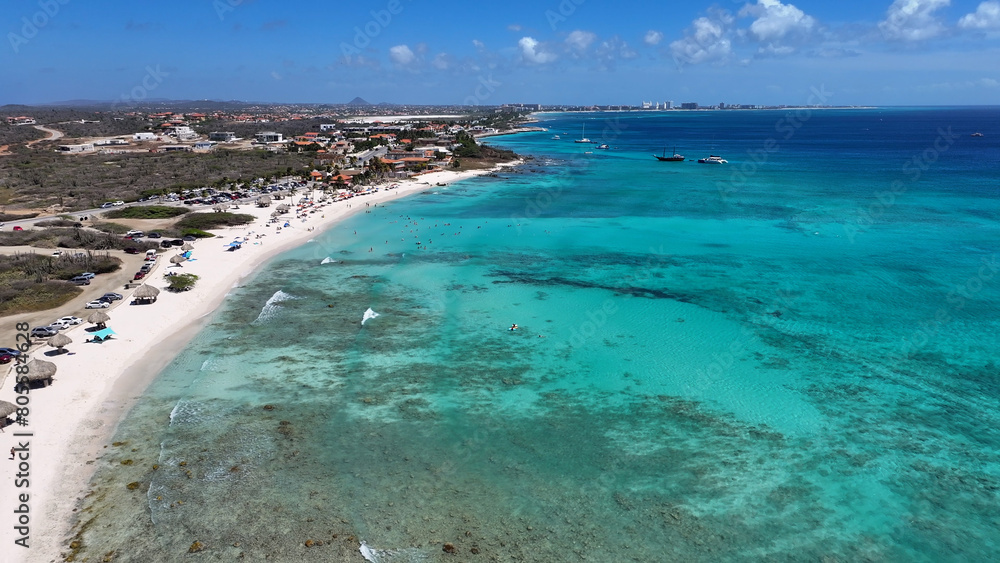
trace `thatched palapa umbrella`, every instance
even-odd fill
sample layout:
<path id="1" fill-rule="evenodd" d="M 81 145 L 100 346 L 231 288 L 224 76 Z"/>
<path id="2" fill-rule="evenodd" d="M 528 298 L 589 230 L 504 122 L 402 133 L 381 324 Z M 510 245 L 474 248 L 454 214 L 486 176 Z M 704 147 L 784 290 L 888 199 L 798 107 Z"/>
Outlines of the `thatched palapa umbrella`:
<path id="1" fill-rule="evenodd" d="M 51 362 L 36 359 L 31 361 L 26 364 L 28 370 L 26 378 L 29 383 L 40 381 L 45 385 L 51 383 L 52 378 L 58 369 L 55 364 Z"/>
<path id="2" fill-rule="evenodd" d="M 105 328 L 106 323 L 110 321 L 110 317 L 102 311 L 97 311 L 88 316 L 87 321 L 94 324 L 98 325 L 99 328 Z"/>
<path id="3" fill-rule="evenodd" d="M 8 402 L 4 401 L 0 401 L 0 421 L 8 417 L 16 412 L 18 408 L 15 404 Z"/>
<path id="4" fill-rule="evenodd" d="M 186 258 L 180 255 L 176 255 L 172 257 L 171 257 L 169 261 L 173 264 L 179 265 L 183 262 L 186 261 Z"/>
<path id="5" fill-rule="evenodd" d="M 184 243 L 181 248 L 181 250 L 186 251 L 193 250 L 194 248 L 192 244 L 188 243 Z"/>
<path id="6" fill-rule="evenodd" d="M 58 349 L 60 353 L 62 352 L 64 347 L 73 342 L 69 337 L 64 334 L 59 333 L 53 336 L 46 341 L 48 345 Z"/>
<path id="7" fill-rule="evenodd" d="M 155 301 L 160 291 L 160 290 L 154 287 L 147 284 L 144 284 L 138 288 L 133 295 L 136 299 Z"/>

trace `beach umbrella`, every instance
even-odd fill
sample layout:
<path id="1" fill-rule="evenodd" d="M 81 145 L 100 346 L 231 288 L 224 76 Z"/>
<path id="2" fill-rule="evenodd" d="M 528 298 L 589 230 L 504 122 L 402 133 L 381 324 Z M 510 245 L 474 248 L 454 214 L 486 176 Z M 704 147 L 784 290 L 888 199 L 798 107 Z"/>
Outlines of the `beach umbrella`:
<path id="1" fill-rule="evenodd" d="M 161 290 L 147 284 L 144 284 L 138 288 L 133 295 L 137 298 L 144 299 L 151 299 L 155 300 Z"/>
<path id="2" fill-rule="evenodd" d="M 0 401 L 0 420 L 2 420 L 13 414 L 17 411 L 18 407 L 14 404 L 9 402 L 4 401 Z"/>
<path id="3" fill-rule="evenodd" d="M 173 264 L 175 264 L 179 265 L 187 259 L 183 256 L 179 255 L 174 255 L 176 256 L 171 257 L 169 261 Z"/>
<path id="4" fill-rule="evenodd" d="M 220 205 L 214 205 L 212 209 L 216 212 L 221 212 L 223 211 L 223 207 Z"/>
<path id="5" fill-rule="evenodd" d="M 51 380 L 57 370 L 56 365 L 51 362 L 40 360 L 32 360 L 26 364 L 27 372 L 26 378 L 28 382 L 44 381 Z"/>
<path id="6" fill-rule="evenodd" d="M 88 316 L 87 321 L 91 323 L 96 324 L 103 328 L 106 323 L 110 321 L 110 317 L 102 311 L 97 311 Z"/>
<path id="7" fill-rule="evenodd" d="M 190 243 L 186 243 L 182 245 L 181 250 L 186 251 L 192 250 L 195 248 Z"/>
<path id="8" fill-rule="evenodd" d="M 60 333 L 53 336 L 46 341 L 48 345 L 58 349 L 61 353 L 64 347 L 73 342 L 67 335 Z"/>

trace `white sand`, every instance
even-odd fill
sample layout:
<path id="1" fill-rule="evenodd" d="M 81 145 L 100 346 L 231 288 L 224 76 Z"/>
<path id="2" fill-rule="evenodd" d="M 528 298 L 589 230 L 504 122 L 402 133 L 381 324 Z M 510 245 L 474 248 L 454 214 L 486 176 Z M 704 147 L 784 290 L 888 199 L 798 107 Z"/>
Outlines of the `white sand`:
<path id="1" fill-rule="evenodd" d="M 401 187 L 330 204 L 303 221 L 295 220 L 278 235 L 273 227 L 264 225 L 274 208 L 242 208 L 238 211 L 259 216 L 252 225 L 216 231 L 224 237 L 194 241 L 193 262 L 169 269 L 201 276 L 194 289 L 181 293 L 166 292 L 164 274 L 175 251 L 162 253 L 157 267 L 145 280 L 161 290 L 157 302 L 149 305 L 130 305 L 132 290 L 122 291 L 126 298 L 105 311 L 112 317 L 108 325 L 118 336 L 103 344 L 87 343 L 89 322 L 64 331 L 74 342 L 66 348 L 73 353 L 50 357 L 42 355 L 51 349 L 43 344 L 32 347 L 31 356 L 54 362 L 59 367 L 52 386 L 30 392 L 29 427 L 9 426 L 0 437 L 0 559 L 4 563 L 61 560 L 59 552 L 67 552 L 74 508 L 78 507 L 93 473 L 94 461 L 107 444 L 117 424 L 156 375 L 193 336 L 209 314 L 220 305 L 228 291 L 268 259 L 285 250 L 299 246 L 342 219 L 365 208 L 364 203 L 383 203 L 427 188 L 427 184 L 448 183 L 490 171 L 430 173 L 399 183 Z M 10 449 L 20 440 L 30 440 L 30 487 L 15 488 L 16 461 L 7 461 Z M 15 546 L 18 494 L 30 494 L 30 549 Z M 239 251 L 225 252 L 223 244 L 251 231 L 267 234 L 263 239 L 251 238 Z M 10 372 L 0 388 L 0 400 L 15 402 L 15 376 Z M 32 438 L 15 438 L 14 432 L 34 432 Z"/>

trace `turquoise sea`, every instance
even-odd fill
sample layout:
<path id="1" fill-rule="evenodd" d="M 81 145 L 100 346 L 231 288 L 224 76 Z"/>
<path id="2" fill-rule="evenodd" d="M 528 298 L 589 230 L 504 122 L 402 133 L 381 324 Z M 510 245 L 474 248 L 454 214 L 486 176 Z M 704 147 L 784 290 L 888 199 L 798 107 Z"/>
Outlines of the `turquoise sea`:
<path id="1" fill-rule="evenodd" d="M 989 561 L 1000 554 L 1000 108 L 898 108 L 854 110 L 543 114 L 546 131 L 488 139 L 532 158 L 513 170 L 429 190 L 359 215 L 272 261 L 230 296 L 201 333 L 156 380 L 122 424 L 101 460 L 78 524 L 79 560 L 171 561 L 184 559 L 193 541 L 202 542 L 201 560 L 371 561 Z M 690 159 L 721 154 L 727 165 L 658 162 L 652 156 L 675 148 Z M 587 136 L 611 149 L 575 143 L 585 123 Z M 368 307 L 380 315 L 361 324 Z"/>

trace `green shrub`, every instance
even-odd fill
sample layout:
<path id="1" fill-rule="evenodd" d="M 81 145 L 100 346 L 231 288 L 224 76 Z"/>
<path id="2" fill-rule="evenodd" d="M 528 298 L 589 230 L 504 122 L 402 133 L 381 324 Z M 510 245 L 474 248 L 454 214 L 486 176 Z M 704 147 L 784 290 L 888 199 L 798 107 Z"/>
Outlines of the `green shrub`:
<path id="1" fill-rule="evenodd" d="M 177 207 L 152 205 L 150 206 L 142 206 L 126 207 L 113 210 L 104 214 L 105 217 L 111 219 L 120 219 L 124 218 L 135 219 L 160 219 L 177 217 L 189 213 L 189 210 Z"/>
<path id="2" fill-rule="evenodd" d="M 190 228 L 186 229 L 182 229 L 180 232 L 180 237 L 191 236 L 198 238 L 210 238 L 216 236 L 211 233 L 199 229 Z"/>
<path id="3" fill-rule="evenodd" d="M 0 222 L 15 222 L 36 217 L 40 214 L 34 211 L 34 213 L 18 214 L 14 214 L 0 213 Z"/>
<path id="4" fill-rule="evenodd" d="M 53 219 L 35 223 L 35 227 L 43 227 L 47 228 L 52 227 L 68 227 L 72 228 L 79 224 L 77 221 L 70 220 L 64 219 Z"/>
<path id="5" fill-rule="evenodd" d="M 220 213 L 192 213 L 186 216 L 176 223 L 175 227 L 182 230 L 189 229 L 195 229 L 204 230 L 230 226 L 244 225 L 250 223 L 255 219 L 255 215 L 245 214 L 238 214 L 224 212 Z"/>
<path id="6" fill-rule="evenodd" d="M 191 289 L 199 278 L 199 276 L 192 274 L 178 274 L 176 275 L 172 275 L 167 277 L 169 285 L 168 289 L 175 291 L 185 291 Z"/>
<path id="7" fill-rule="evenodd" d="M 97 230 L 108 233 L 115 234 L 123 234 L 132 229 L 126 225 L 110 222 L 101 222 L 99 223 L 93 223 L 92 227 Z"/>

